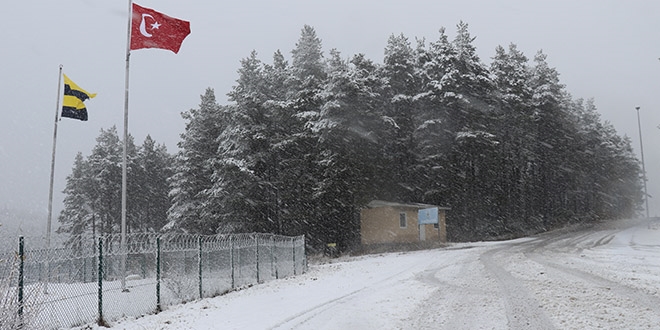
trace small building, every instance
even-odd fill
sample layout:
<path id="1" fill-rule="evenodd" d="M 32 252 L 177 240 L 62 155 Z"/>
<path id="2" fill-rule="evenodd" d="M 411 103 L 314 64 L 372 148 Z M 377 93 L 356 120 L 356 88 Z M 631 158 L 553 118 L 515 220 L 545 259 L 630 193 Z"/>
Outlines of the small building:
<path id="1" fill-rule="evenodd" d="M 361 239 L 362 245 L 416 243 L 427 241 L 446 242 L 446 234 L 445 211 L 450 208 L 426 204 L 414 203 L 400 203 L 374 200 L 360 211 Z M 424 224 L 420 225 L 418 217 L 420 210 L 424 210 L 422 214 Z M 436 218 L 438 223 L 429 223 L 429 214 L 432 222 Z"/>

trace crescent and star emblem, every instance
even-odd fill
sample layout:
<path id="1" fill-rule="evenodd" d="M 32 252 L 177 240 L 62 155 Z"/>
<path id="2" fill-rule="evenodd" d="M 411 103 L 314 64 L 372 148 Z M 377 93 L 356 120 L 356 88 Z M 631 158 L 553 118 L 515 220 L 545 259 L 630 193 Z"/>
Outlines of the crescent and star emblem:
<path id="1" fill-rule="evenodd" d="M 139 28 L 140 33 L 144 36 L 147 37 L 152 37 L 152 34 L 149 33 L 146 28 L 146 19 L 144 18 L 148 17 L 155 20 L 150 14 L 142 14 L 142 19 Z M 151 24 L 150 23 L 152 31 L 153 30 L 158 29 L 161 24 L 157 23 L 159 22 L 155 22 Z"/>

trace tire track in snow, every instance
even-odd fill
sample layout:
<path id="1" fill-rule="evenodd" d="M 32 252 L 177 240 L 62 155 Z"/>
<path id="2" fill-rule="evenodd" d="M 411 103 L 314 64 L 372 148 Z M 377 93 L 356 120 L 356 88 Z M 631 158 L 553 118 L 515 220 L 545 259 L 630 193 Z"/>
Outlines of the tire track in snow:
<path id="1" fill-rule="evenodd" d="M 434 287 L 434 292 L 428 299 L 418 306 L 418 312 L 411 319 L 411 329 L 445 329 L 449 330 L 464 329 L 482 329 L 486 323 L 490 329 L 507 329 L 507 320 L 503 300 L 498 294 L 498 287 L 494 280 L 488 276 L 484 266 L 479 259 L 481 252 L 460 257 L 460 261 L 455 261 L 451 264 L 443 267 L 428 270 L 419 274 L 416 279 Z"/>
<path id="2" fill-rule="evenodd" d="M 609 291 L 620 296 L 628 299 L 649 310 L 653 310 L 655 313 L 660 314 L 660 298 L 638 289 L 633 288 L 623 285 L 620 283 L 574 268 L 565 266 L 548 261 L 538 257 L 532 257 L 531 259 L 543 265 L 557 270 L 580 279 L 594 286 L 605 288 Z"/>
<path id="3" fill-rule="evenodd" d="M 306 323 L 314 321 L 316 317 L 323 317 L 323 313 L 328 313 L 334 308 L 339 305 L 349 303 L 352 299 L 356 299 L 371 292 L 377 292 L 392 285 L 398 281 L 403 274 L 410 273 L 411 269 L 404 267 L 402 270 L 369 285 L 350 292 L 333 299 L 323 302 L 301 312 L 289 317 L 275 325 L 269 328 L 270 330 L 283 329 L 305 329 L 309 328 Z M 414 274 L 409 276 L 414 278 Z M 425 268 L 429 266 L 421 266 Z"/>
<path id="4" fill-rule="evenodd" d="M 489 272 L 494 275 L 500 287 L 500 290 L 504 297 L 507 316 L 510 329 L 533 329 L 538 330 L 555 329 L 552 321 L 545 313 L 541 305 L 527 289 L 519 281 L 503 268 L 499 266 L 494 259 L 494 255 L 511 247 L 506 245 L 506 247 L 494 249 L 484 252 L 479 258 Z"/>
<path id="5" fill-rule="evenodd" d="M 556 270 L 580 279 L 592 285 L 606 288 L 610 291 L 618 295 L 629 299 L 648 309 L 660 314 L 660 298 L 649 293 L 625 285 L 588 272 L 551 261 L 547 258 L 546 253 L 541 253 L 540 249 L 545 247 L 545 245 L 537 244 L 532 244 L 523 248 L 523 253 L 528 258 L 546 267 L 552 268 Z M 592 242 L 587 242 L 592 247 L 596 247 L 607 244 L 613 240 L 617 233 L 625 229 L 622 229 L 599 232 L 600 238 L 596 239 Z M 581 240 L 585 240 L 586 235 L 580 235 L 566 243 L 567 246 L 559 248 L 567 248 L 574 244 L 586 245 Z M 634 242 L 629 243 L 634 247 Z"/>
<path id="6" fill-rule="evenodd" d="M 562 234 L 549 237 L 550 242 L 538 240 L 512 245 L 511 249 L 518 252 L 524 258 L 517 263 L 531 262 L 537 265 L 541 272 L 535 274 L 529 270 L 534 268 L 528 267 L 523 277 L 533 282 L 540 299 L 552 305 L 546 306 L 552 314 L 564 315 L 563 319 L 557 319 L 562 326 L 603 326 L 617 328 L 636 322 L 640 324 L 653 324 L 660 312 L 660 297 L 655 293 L 604 277 L 582 269 L 590 269 L 595 266 L 588 263 L 589 259 L 574 258 L 581 255 L 582 251 L 608 244 L 621 232 L 629 229 L 629 223 L 613 223 L 613 227 L 605 226 L 600 230 L 585 234 L 580 232 Z M 577 310 L 587 310 L 594 308 L 587 318 L 578 315 Z M 576 263 L 565 264 L 567 258 Z M 582 264 L 580 260 L 587 262 Z"/>
<path id="7" fill-rule="evenodd" d="M 342 301 L 350 298 L 367 289 L 369 287 L 364 287 L 344 295 L 317 305 L 310 308 L 290 317 L 270 328 L 270 330 L 283 329 L 295 329 L 300 327 L 313 318 L 322 313 L 330 309 Z"/>

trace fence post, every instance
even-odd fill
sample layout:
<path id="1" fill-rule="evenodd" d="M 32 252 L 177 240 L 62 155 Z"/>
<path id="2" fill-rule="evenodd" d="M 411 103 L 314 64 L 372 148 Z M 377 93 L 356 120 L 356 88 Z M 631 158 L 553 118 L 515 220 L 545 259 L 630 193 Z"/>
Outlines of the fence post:
<path id="1" fill-rule="evenodd" d="M 24 298 L 24 262 L 25 258 L 24 251 L 24 237 L 20 235 L 19 240 L 19 267 L 18 290 L 18 307 L 19 325 L 19 329 L 23 329 L 23 320 Z"/>
<path id="2" fill-rule="evenodd" d="M 103 245 L 102 242 L 103 238 L 99 236 L 98 249 L 98 321 L 98 325 L 103 326 L 107 325 L 103 317 L 103 306 L 102 300 L 103 293 L 102 295 L 103 279 L 103 256 L 102 249 Z"/>
<path id="3" fill-rule="evenodd" d="M 230 259 L 231 279 L 231 288 L 234 289 L 235 287 L 235 281 L 234 262 L 234 258 L 233 239 L 233 235 L 229 235 L 230 255 Z"/>
<path id="4" fill-rule="evenodd" d="M 303 254 L 303 259 L 302 268 L 303 266 L 302 272 L 305 273 L 308 271 L 308 261 L 306 251 L 306 243 L 305 236 L 304 233 L 301 237 Z"/>
<path id="5" fill-rule="evenodd" d="M 156 254 L 156 306 L 156 312 L 158 313 L 162 311 L 161 300 L 160 288 L 161 284 L 161 266 L 160 268 L 161 260 L 161 244 L 160 237 L 159 235 L 156 239 L 156 245 L 157 249 Z"/>
<path id="6" fill-rule="evenodd" d="M 257 283 L 261 282 L 260 281 L 259 266 L 259 241 L 258 234 L 255 235 L 256 254 L 256 267 Z"/>
<path id="7" fill-rule="evenodd" d="M 202 281 L 202 237 L 200 234 L 198 237 L 198 274 L 199 292 L 199 296 L 201 300 L 203 298 Z"/>
<path id="8" fill-rule="evenodd" d="M 296 261 L 295 244 L 295 238 L 296 237 L 292 238 L 292 242 L 293 258 L 293 274 L 295 277 L 296 273 Z"/>
<path id="9" fill-rule="evenodd" d="M 271 235 L 271 276 L 273 276 L 274 275 L 276 279 L 279 279 L 278 273 L 277 269 L 275 249 L 276 249 L 275 240 L 274 235 Z"/>

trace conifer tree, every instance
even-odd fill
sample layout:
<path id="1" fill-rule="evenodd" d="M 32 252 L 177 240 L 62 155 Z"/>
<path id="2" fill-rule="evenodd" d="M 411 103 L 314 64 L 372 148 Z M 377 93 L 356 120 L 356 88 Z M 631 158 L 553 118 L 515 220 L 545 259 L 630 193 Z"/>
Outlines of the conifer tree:
<path id="1" fill-rule="evenodd" d="M 536 141 L 532 147 L 536 160 L 531 171 L 536 180 L 533 184 L 535 191 L 533 203 L 536 214 L 537 225 L 544 229 L 552 227 L 558 213 L 563 208 L 561 204 L 564 186 L 569 182 L 561 180 L 566 171 L 567 167 L 564 161 L 567 155 L 565 151 L 568 145 L 566 138 L 573 135 L 569 130 L 567 114 L 565 106 L 566 96 L 563 85 L 559 82 L 559 74 L 555 68 L 551 68 L 546 61 L 547 56 L 540 50 L 534 58 L 534 63 L 530 80 L 530 85 L 533 91 L 532 104 L 535 123 L 533 130 Z"/>
<path id="2" fill-rule="evenodd" d="M 116 126 L 106 129 L 102 129 L 96 140 L 97 144 L 86 159 L 79 153 L 76 157 L 71 175 L 67 176 L 67 185 L 64 191 L 65 195 L 65 206 L 57 219 L 62 225 L 57 232 L 69 234 L 72 238 L 77 235 L 99 236 L 119 233 L 121 229 L 121 205 L 123 142 L 118 138 Z M 144 175 L 151 175 L 141 168 L 138 151 L 133 142 L 133 138 L 129 136 L 127 143 L 128 178 L 127 195 L 128 199 L 127 214 L 127 229 L 128 233 L 155 229 L 148 226 L 152 225 L 140 215 L 140 210 L 148 208 L 144 198 L 151 200 L 150 192 L 138 189 L 143 184 L 142 180 Z M 163 175 L 163 180 L 168 175 L 166 171 Z"/>
<path id="3" fill-rule="evenodd" d="M 264 74 L 264 66 L 254 50 L 249 57 L 241 61 L 237 83 L 228 95 L 235 104 L 230 115 L 230 124 L 219 137 L 220 145 L 214 164 L 213 194 L 222 198 L 223 211 L 222 222 L 226 227 L 224 231 L 272 231 L 276 228 L 270 217 L 276 207 L 270 203 L 275 201 L 267 197 L 272 195 L 269 175 L 273 173 L 271 156 L 273 139 L 271 130 L 273 117 L 265 105 L 269 99 L 268 80 Z"/>
<path id="4" fill-rule="evenodd" d="M 302 29 L 300 37 L 295 47 L 292 51 L 292 61 L 289 70 L 290 74 L 287 83 L 287 117 L 283 118 L 289 132 L 285 138 L 278 142 L 280 147 L 280 153 L 278 162 L 280 177 L 279 182 L 281 186 L 279 192 L 281 211 L 280 220 L 283 226 L 283 232 L 289 234 L 303 234 L 313 223 L 304 220 L 318 216 L 318 206 L 313 198 L 318 176 L 317 170 L 314 165 L 317 159 L 317 145 L 318 137 L 310 131 L 308 123 L 318 119 L 322 100 L 320 96 L 326 75 L 326 69 L 322 51 L 322 44 L 315 31 L 312 27 L 307 25 Z"/>
<path id="5" fill-rule="evenodd" d="M 382 169 L 382 184 L 383 190 L 378 193 L 381 199 L 401 201 L 408 201 L 417 200 L 418 191 L 414 179 L 417 168 L 417 159 L 414 151 L 416 142 L 414 136 L 419 109 L 416 97 L 421 87 L 422 82 L 417 65 L 414 51 L 408 39 L 402 34 L 398 36 L 391 35 L 385 50 L 385 55 L 381 72 L 385 85 L 385 89 L 381 98 L 385 101 L 383 105 L 385 118 L 388 124 L 383 127 L 382 140 L 385 165 Z"/>
<path id="6" fill-rule="evenodd" d="M 447 92 L 444 83 L 445 77 L 450 73 L 456 52 L 447 35 L 444 28 L 440 28 L 438 40 L 431 42 L 427 50 L 423 42 L 419 42 L 415 51 L 418 74 L 421 78 L 422 85 L 414 99 L 420 110 L 416 118 L 415 131 L 413 137 L 416 141 L 414 150 L 418 158 L 418 164 L 415 170 L 414 185 L 420 192 L 417 196 L 421 201 L 439 205 L 451 206 L 451 202 L 448 197 L 451 189 L 446 177 L 450 164 L 448 156 L 454 140 L 454 131 L 450 128 L 446 98 Z"/>
<path id="7" fill-rule="evenodd" d="M 350 63 L 341 59 L 339 52 L 332 50 L 328 67 L 328 77 L 324 90 L 324 101 L 318 120 L 310 122 L 312 131 L 318 135 L 318 185 L 315 192 L 319 213 L 323 215 L 317 226 L 313 227 L 313 238 L 319 244 L 326 238 L 344 248 L 354 242 L 358 229 L 357 216 L 360 207 L 367 204 L 376 191 L 376 187 L 381 181 L 378 177 L 388 170 L 382 167 L 379 132 L 383 132 L 383 121 L 381 98 L 383 84 L 377 73 L 377 67 L 362 55 L 355 55 Z"/>
<path id="8" fill-rule="evenodd" d="M 164 229 L 170 231 L 178 231 L 202 234 L 213 234 L 217 232 L 219 226 L 218 211 L 220 204 L 213 201 L 211 192 L 213 183 L 211 179 L 214 173 L 212 163 L 218 151 L 218 138 L 228 124 L 227 119 L 227 108 L 217 105 L 213 89 L 208 88 L 201 97 L 201 102 L 198 109 L 191 109 L 181 115 L 186 122 L 185 132 L 181 134 L 181 140 L 178 144 L 180 149 L 176 156 L 174 173 L 170 180 L 172 205 L 168 211 L 168 223 Z"/>
<path id="9" fill-rule="evenodd" d="M 65 233 L 71 236 L 76 236 L 86 234 L 95 234 L 95 224 L 93 211 L 90 204 L 89 197 L 88 184 L 90 180 L 88 165 L 79 151 L 76 156 L 71 174 L 67 176 L 66 182 L 66 186 L 63 192 L 65 194 L 64 201 L 64 207 L 58 218 L 60 226 L 57 230 L 58 233 Z M 75 243 L 75 239 L 69 241 Z"/>
<path id="10" fill-rule="evenodd" d="M 91 154 L 87 159 L 89 166 L 90 176 L 94 179 L 89 182 L 90 194 L 90 201 L 92 208 L 99 216 L 98 222 L 99 228 L 98 232 L 102 235 L 116 233 L 120 232 L 121 218 L 121 204 L 122 160 L 123 148 L 122 143 L 117 134 L 116 126 L 114 126 L 107 130 L 101 129 L 101 134 L 96 138 L 97 144 L 93 149 Z M 133 147 L 128 150 L 135 150 Z"/>
<path id="11" fill-rule="evenodd" d="M 522 231 L 529 216 L 529 202 L 528 197 L 532 192 L 529 184 L 532 180 L 527 169 L 534 158 L 528 147 L 534 143 L 534 138 L 532 126 L 531 105 L 532 91 L 529 85 L 530 73 L 527 57 L 517 49 L 516 44 L 510 44 L 507 51 L 501 46 L 496 47 L 496 53 L 491 63 L 490 70 L 495 87 L 495 94 L 499 104 L 499 115 L 496 122 L 500 143 L 497 159 L 497 194 L 494 205 L 498 210 L 498 224 L 502 232 L 508 234 L 514 234 Z"/>
<path id="12" fill-rule="evenodd" d="M 137 184 L 135 192 L 130 201 L 140 207 L 135 209 L 133 215 L 135 218 L 133 229 L 139 232 L 158 232 L 167 222 L 167 211 L 171 205 L 169 197 L 169 185 L 167 181 L 172 174 L 173 157 L 167 152 L 167 148 L 162 144 L 158 144 L 148 134 L 137 153 L 137 166 L 136 173 L 132 178 Z"/>

